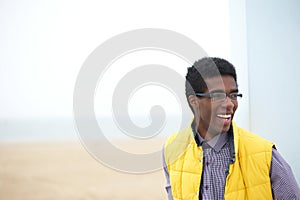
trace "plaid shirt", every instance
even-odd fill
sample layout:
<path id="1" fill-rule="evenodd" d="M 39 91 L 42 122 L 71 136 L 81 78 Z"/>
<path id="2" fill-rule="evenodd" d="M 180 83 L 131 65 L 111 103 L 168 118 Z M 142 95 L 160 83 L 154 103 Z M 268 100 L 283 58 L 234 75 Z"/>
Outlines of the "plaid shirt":
<path id="1" fill-rule="evenodd" d="M 201 145 L 204 153 L 203 164 L 203 169 L 200 190 L 199 199 L 205 200 L 224 199 L 224 194 L 226 178 L 229 171 L 229 165 L 234 162 L 234 147 L 232 134 L 226 133 L 219 134 L 209 141 L 205 141 L 200 135 L 199 133 L 193 130 L 195 135 L 195 140 L 199 147 Z M 276 149 L 272 149 L 272 160 L 270 172 L 270 176 L 272 188 L 273 199 L 288 200 L 293 199 L 300 199 L 300 190 L 290 167 Z M 163 156 L 163 162 L 166 179 L 166 188 L 169 200 L 172 200 L 171 188 L 170 183 L 168 169 L 165 162 L 164 155 Z"/>

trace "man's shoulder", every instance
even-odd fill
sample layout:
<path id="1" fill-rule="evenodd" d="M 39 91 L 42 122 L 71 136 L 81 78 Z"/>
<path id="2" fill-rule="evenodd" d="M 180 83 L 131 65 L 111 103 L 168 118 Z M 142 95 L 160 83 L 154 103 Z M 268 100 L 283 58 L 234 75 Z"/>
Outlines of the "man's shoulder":
<path id="1" fill-rule="evenodd" d="M 185 128 L 176 132 L 172 133 L 168 138 L 166 142 L 166 144 L 169 144 L 176 141 L 177 142 L 185 142 L 189 141 L 191 135 L 193 135 L 192 130 L 190 127 L 186 127 L 188 128 Z"/>
<path id="2" fill-rule="evenodd" d="M 237 126 L 235 126 L 234 131 L 234 132 L 238 132 L 237 133 L 240 138 L 252 141 L 261 141 L 270 142 L 270 141 L 264 138 L 257 134 L 250 131 Z"/>
<path id="3" fill-rule="evenodd" d="M 193 133 L 191 128 L 187 128 L 183 129 L 170 135 L 166 142 L 164 146 L 164 154 L 165 160 L 167 164 L 168 165 L 172 163 L 177 160 L 190 148 L 192 144 L 195 144 L 195 139 L 194 141 Z"/>
<path id="4" fill-rule="evenodd" d="M 238 142 L 240 147 L 242 146 L 251 148 L 256 147 L 253 149 L 258 149 L 262 148 L 263 149 L 267 148 L 268 149 L 274 145 L 272 142 L 250 131 L 237 126 L 235 126 L 234 129 L 234 137 L 238 137 Z"/>

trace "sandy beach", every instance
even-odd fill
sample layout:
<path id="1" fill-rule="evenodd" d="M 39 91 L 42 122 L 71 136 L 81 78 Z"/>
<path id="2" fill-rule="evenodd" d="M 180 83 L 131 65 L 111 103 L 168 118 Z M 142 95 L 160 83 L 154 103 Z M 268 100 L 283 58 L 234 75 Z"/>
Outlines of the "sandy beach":
<path id="1" fill-rule="evenodd" d="M 56 142 L 33 142 L 11 143 L 0 143 L 0 200 L 55 200 L 90 200 L 94 199 L 103 200 L 123 200 L 128 199 L 132 200 L 137 199 L 149 200 L 158 199 L 168 199 L 164 190 L 165 178 L 162 170 L 151 173 L 137 175 L 119 172 L 106 167 L 101 164 L 90 155 L 78 141 L 60 141 Z"/>

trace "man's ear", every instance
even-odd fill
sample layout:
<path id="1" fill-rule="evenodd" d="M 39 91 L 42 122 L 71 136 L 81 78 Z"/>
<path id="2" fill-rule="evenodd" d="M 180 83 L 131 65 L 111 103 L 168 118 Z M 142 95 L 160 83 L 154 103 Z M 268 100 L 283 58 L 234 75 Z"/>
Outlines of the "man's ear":
<path id="1" fill-rule="evenodd" d="M 198 104 L 197 97 L 194 95 L 190 95 L 188 98 L 190 105 L 194 108 L 192 109 L 196 110 L 194 109 L 198 107 Z"/>

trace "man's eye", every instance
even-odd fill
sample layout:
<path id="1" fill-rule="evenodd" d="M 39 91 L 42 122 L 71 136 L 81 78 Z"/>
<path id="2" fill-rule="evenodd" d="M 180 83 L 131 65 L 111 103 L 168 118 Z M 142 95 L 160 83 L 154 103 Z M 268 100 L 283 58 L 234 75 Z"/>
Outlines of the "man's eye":
<path id="1" fill-rule="evenodd" d="M 214 93 L 213 95 L 214 99 L 224 99 L 224 96 L 226 96 L 222 93 Z"/>
<path id="2" fill-rule="evenodd" d="M 237 99 L 238 95 L 238 93 L 231 93 L 230 96 L 230 98 L 235 99 Z"/>

